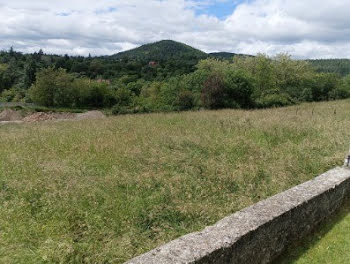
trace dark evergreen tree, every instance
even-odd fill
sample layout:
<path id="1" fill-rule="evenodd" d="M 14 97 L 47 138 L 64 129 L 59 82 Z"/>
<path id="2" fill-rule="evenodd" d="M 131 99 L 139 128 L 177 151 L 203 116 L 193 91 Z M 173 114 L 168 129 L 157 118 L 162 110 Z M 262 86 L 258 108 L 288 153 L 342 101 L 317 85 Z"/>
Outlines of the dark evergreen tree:
<path id="1" fill-rule="evenodd" d="M 25 66 L 24 79 L 24 86 L 27 90 L 35 81 L 35 77 L 37 69 L 36 63 L 31 57 Z"/>

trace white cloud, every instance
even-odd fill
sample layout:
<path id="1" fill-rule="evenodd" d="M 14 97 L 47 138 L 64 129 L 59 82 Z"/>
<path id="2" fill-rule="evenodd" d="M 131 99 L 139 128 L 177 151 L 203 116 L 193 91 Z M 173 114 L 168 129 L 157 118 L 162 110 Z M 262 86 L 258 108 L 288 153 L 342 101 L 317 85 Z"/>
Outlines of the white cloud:
<path id="1" fill-rule="evenodd" d="M 346 13 L 350 8 L 350 0 L 307 0 L 303 1 L 287 0 L 263 0 L 247 1 L 238 5 L 235 11 L 225 20 L 220 20 L 216 17 L 205 15 L 198 16 L 195 12 L 196 8 L 203 8 L 216 2 L 229 2 L 229 0 L 206 0 L 202 1 L 188 0 L 70 0 L 57 1 L 53 0 L 16 0 L 8 1 L 0 0 L 0 26 L 1 30 L 0 39 L 0 49 L 7 49 L 11 46 L 24 52 L 32 52 L 41 49 L 49 53 L 63 53 L 86 55 L 90 53 L 96 55 L 112 54 L 124 50 L 146 43 L 164 39 L 172 39 L 184 42 L 207 51 L 227 51 L 252 54 L 263 52 L 272 55 L 279 52 L 288 52 L 296 57 L 350 57 L 350 16 Z"/>

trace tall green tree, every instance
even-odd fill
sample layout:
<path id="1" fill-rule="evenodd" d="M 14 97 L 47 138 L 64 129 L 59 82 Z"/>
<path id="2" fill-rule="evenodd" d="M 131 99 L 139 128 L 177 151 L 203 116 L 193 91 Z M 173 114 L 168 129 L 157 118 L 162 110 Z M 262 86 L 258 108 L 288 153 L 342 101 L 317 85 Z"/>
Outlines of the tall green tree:
<path id="1" fill-rule="evenodd" d="M 35 81 L 36 77 L 36 73 L 37 69 L 36 63 L 31 57 L 25 66 L 24 75 L 24 86 L 27 90 Z"/>

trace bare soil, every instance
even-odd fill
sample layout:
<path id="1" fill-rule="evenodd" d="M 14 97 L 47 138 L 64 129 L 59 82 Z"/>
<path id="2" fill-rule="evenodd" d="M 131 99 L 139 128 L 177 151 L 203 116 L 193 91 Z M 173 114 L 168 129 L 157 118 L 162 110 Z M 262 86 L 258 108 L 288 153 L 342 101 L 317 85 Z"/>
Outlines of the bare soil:
<path id="1" fill-rule="evenodd" d="M 8 109 L 6 109 L 1 112 L 0 113 L 0 121 L 19 121 L 23 119 L 22 115 L 18 112 L 14 110 Z"/>
<path id="2" fill-rule="evenodd" d="M 35 122 L 42 121 L 57 120 L 74 119 L 76 118 L 76 114 L 70 113 L 63 113 L 45 112 L 36 112 L 38 113 L 34 113 L 27 116 L 22 120 L 25 122 Z"/>
<path id="3" fill-rule="evenodd" d="M 4 109 L 0 114 L 0 123 L 4 124 L 14 122 L 12 123 L 25 122 L 35 122 L 55 120 L 73 120 L 96 119 L 101 119 L 107 117 L 100 111 L 90 111 L 83 113 L 78 114 L 65 112 L 58 113 L 54 112 L 41 112 L 31 113 L 23 117 L 20 112 L 14 110 L 8 109 Z"/>

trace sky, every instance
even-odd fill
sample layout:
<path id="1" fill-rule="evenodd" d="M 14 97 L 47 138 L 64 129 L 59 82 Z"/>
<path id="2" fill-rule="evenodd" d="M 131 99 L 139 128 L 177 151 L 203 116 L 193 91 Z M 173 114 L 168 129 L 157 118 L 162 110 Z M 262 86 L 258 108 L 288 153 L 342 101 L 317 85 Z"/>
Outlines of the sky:
<path id="1" fill-rule="evenodd" d="M 45 53 L 80 55 L 108 55 L 123 51 L 148 43 L 166 39 L 170 39 L 182 42 L 207 52 L 223 51 L 248 54 L 264 53 L 271 56 L 281 53 L 288 53 L 295 58 L 350 58 L 350 0 L 344 0 L 59 0 L 0 0 L 0 50 L 7 50 L 12 46 L 15 50 L 29 53 L 43 49 Z"/>

